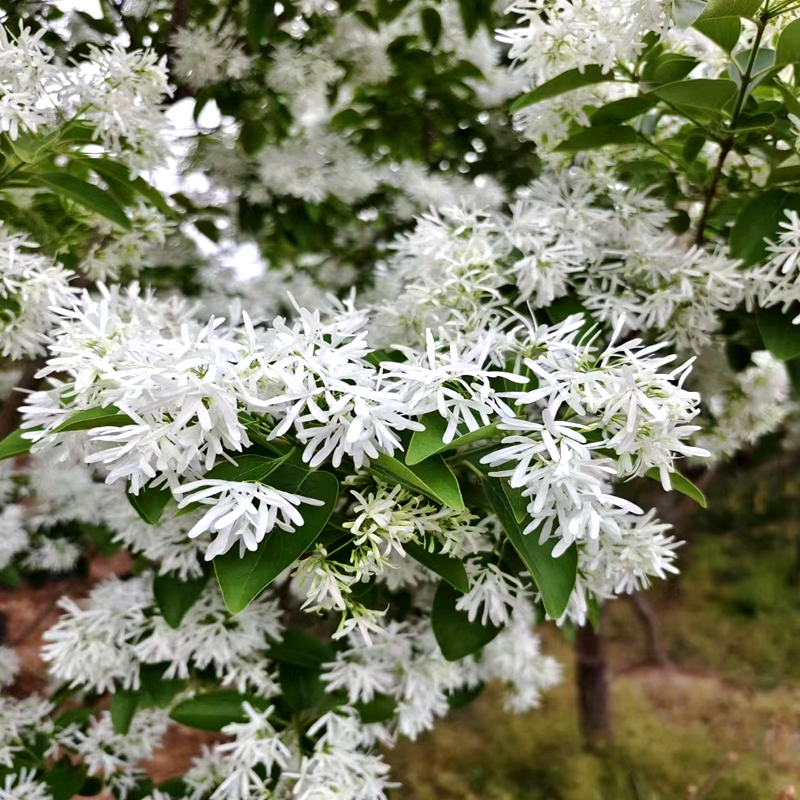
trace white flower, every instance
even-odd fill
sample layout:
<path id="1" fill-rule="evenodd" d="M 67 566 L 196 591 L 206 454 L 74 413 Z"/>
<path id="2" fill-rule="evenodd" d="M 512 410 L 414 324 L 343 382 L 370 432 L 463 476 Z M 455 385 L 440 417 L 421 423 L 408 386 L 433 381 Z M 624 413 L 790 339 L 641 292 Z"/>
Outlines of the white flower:
<path id="1" fill-rule="evenodd" d="M 224 31 L 213 33 L 203 28 L 188 28 L 182 27 L 174 34 L 173 43 L 175 52 L 174 67 L 176 76 L 184 84 L 196 90 L 227 80 L 236 80 L 244 76 L 250 69 L 251 60 L 234 40 L 230 34 Z"/>
<path id="2" fill-rule="evenodd" d="M 216 536 L 206 552 L 206 561 L 226 552 L 238 543 L 241 556 L 248 550 L 255 551 L 268 533 L 276 527 L 282 530 L 292 532 L 305 522 L 297 507 L 302 504 L 321 506 L 325 503 L 321 500 L 274 489 L 261 483 L 203 479 L 186 484 L 174 490 L 176 494 L 183 495 L 179 509 L 195 503 L 212 506 L 186 535 L 194 539 L 209 530 Z"/>
<path id="3" fill-rule="evenodd" d="M 467 573 L 470 580 L 470 591 L 459 598 L 455 608 L 467 612 L 470 622 L 479 618 L 482 625 L 505 626 L 509 621 L 511 612 L 525 597 L 525 591 L 519 579 L 505 573 L 497 566 L 491 563 L 483 564 L 478 559 L 472 559 L 467 564 Z"/>

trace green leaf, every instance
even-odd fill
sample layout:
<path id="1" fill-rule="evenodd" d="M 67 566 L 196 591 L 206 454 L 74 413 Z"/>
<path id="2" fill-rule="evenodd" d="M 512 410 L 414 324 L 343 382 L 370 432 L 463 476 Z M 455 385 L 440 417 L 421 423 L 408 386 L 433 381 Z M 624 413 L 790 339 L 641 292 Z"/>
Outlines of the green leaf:
<path id="1" fill-rule="evenodd" d="M 444 443 L 442 439 L 447 427 L 447 421 L 436 412 L 424 415 L 420 420 L 425 427 L 424 431 L 414 431 L 405 458 L 406 465 L 410 467 L 420 463 L 434 454 L 488 439 L 498 435 L 498 423 L 494 423 L 456 437 L 450 443 Z"/>
<path id="2" fill-rule="evenodd" d="M 185 687 L 187 681 L 174 678 L 165 680 L 164 675 L 170 664 L 166 663 L 145 664 L 140 667 L 140 679 L 141 685 L 139 702 L 144 706 L 154 706 L 160 708 L 164 708 L 168 706 L 177 693 Z"/>
<path id="3" fill-rule="evenodd" d="M 784 183 L 800 183 L 800 165 L 783 167 L 772 170 L 768 179 L 768 185 L 774 185 Z"/>
<path id="4" fill-rule="evenodd" d="M 691 80 L 684 80 L 666 84 L 652 89 L 651 93 L 675 106 L 718 112 L 735 101 L 737 90 L 736 84 L 732 80 L 699 78 Z"/>
<path id="5" fill-rule="evenodd" d="M 301 667 L 319 669 L 325 663 L 334 660 L 335 656 L 333 649 L 309 634 L 295 629 L 288 629 L 283 632 L 281 641 L 272 643 L 267 652 L 268 657 L 273 660 Z"/>
<path id="6" fill-rule="evenodd" d="M 704 494 L 687 478 L 678 472 L 674 472 L 669 475 L 670 484 L 672 489 L 685 495 L 696 501 L 701 507 L 706 508 L 707 502 Z M 645 472 L 646 476 L 661 483 L 661 479 L 659 471 L 656 467 Z"/>
<path id="7" fill-rule="evenodd" d="M 685 29 L 691 26 L 705 7 L 705 3 L 700 0 L 672 0 L 671 6 L 672 17 L 678 29 Z"/>
<path id="8" fill-rule="evenodd" d="M 591 123 L 593 127 L 600 125 L 621 123 L 645 113 L 658 103 L 655 97 L 643 96 L 637 96 L 618 99 L 599 108 L 591 117 Z"/>
<path id="9" fill-rule="evenodd" d="M 619 145 L 634 144 L 638 141 L 638 134 L 634 129 L 626 125 L 604 124 L 582 130 L 560 143 L 556 149 L 563 152 L 576 152 L 589 150 L 613 144 Z"/>
<path id="10" fill-rule="evenodd" d="M 695 22 L 723 18 L 729 17 L 739 17 L 752 18 L 758 11 L 763 4 L 763 0 L 708 0 L 705 7 Z"/>
<path id="11" fill-rule="evenodd" d="M 463 563 L 458 559 L 452 558 L 435 550 L 432 552 L 426 547 L 413 542 L 408 542 L 403 545 L 406 553 L 420 563 L 438 575 L 459 591 L 465 593 L 469 591 L 469 581 Z"/>
<path id="12" fill-rule="evenodd" d="M 48 796 L 54 800 L 69 800 L 78 795 L 86 781 L 87 771 L 85 766 L 73 764 L 68 758 L 62 758 L 55 766 L 47 770 L 42 777 L 42 780 L 49 790 Z"/>
<path id="13" fill-rule="evenodd" d="M 391 696 L 381 693 L 376 693 L 371 701 L 367 702 L 358 702 L 354 705 L 360 716 L 362 723 L 367 724 L 377 723 L 387 721 L 393 717 L 397 708 L 397 701 Z"/>
<path id="14" fill-rule="evenodd" d="M 724 18 L 707 19 L 699 21 L 694 24 L 695 29 L 718 45 L 729 54 L 737 44 L 741 34 L 741 23 L 739 19 L 735 17 L 722 17 Z"/>
<path id="15" fill-rule="evenodd" d="M 167 505 L 172 498 L 172 494 L 169 488 L 155 488 L 149 485 L 141 488 L 137 495 L 132 494 L 129 488 L 126 493 L 128 500 L 141 518 L 150 525 L 154 525 L 159 522 Z"/>
<path id="16" fill-rule="evenodd" d="M 269 707 L 270 701 L 254 695 L 240 693 L 230 690 L 221 690 L 197 695 L 177 704 L 169 714 L 170 719 L 188 727 L 209 731 L 220 731 L 226 724 L 246 722 L 247 717 L 241 705 L 246 701 L 256 709 L 262 711 Z"/>
<path id="17" fill-rule="evenodd" d="M 530 501 L 530 499 L 523 496 L 521 490 L 511 487 L 508 481 L 501 481 L 501 485 L 506 499 L 511 508 L 517 523 L 522 523 L 528 516 L 528 512 L 527 507 Z"/>
<path id="18" fill-rule="evenodd" d="M 24 434 L 33 432 L 29 429 L 25 430 L 17 429 L 0 442 L 0 460 L 16 457 L 30 452 L 33 443 L 31 440 L 23 438 Z"/>
<path id="19" fill-rule="evenodd" d="M 134 420 L 112 405 L 102 408 L 94 408 L 76 412 L 54 430 L 55 433 L 89 430 L 98 427 L 106 426 L 119 427 L 134 424 Z"/>
<path id="20" fill-rule="evenodd" d="M 791 209 L 800 212 L 800 196 L 788 193 L 779 189 L 770 189 L 752 197 L 742 208 L 731 230 L 729 241 L 729 250 L 731 258 L 742 260 L 744 267 L 752 265 L 768 256 L 768 244 L 766 240 L 776 241 L 780 227 L 780 222 L 785 221 L 785 211 Z"/>
<path id="21" fill-rule="evenodd" d="M 613 72 L 603 72 L 598 65 L 588 65 L 582 70 L 576 68 L 565 72 L 549 80 L 527 93 L 516 99 L 510 106 L 511 113 L 515 113 L 531 105 L 572 90 L 603 82 L 609 82 L 614 80 Z"/>
<path id="22" fill-rule="evenodd" d="M 40 151 L 47 140 L 46 137 L 34 136 L 21 131 L 16 139 L 8 139 L 10 145 L 16 156 L 24 163 L 31 163 L 35 161 Z"/>
<path id="23" fill-rule="evenodd" d="M 272 30 L 275 22 L 275 3 L 270 0 L 248 0 L 246 29 L 249 44 L 255 50 L 259 50 L 264 40 Z"/>
<path id="24" fill-rule="evenodd" d="M 90 168 L 102 178 L 107 178 L 125 184 L 138 193 L 153 206 L 167 216 L 173 216 L 174 212 L 161 193 L 140 176 L 133 178 L 129 167 L 107 159 L 96 157 L 84 157 L 72 159 Z"/>
<path id="25" fill-rule="evenodd" d="M 511 542 L 528 568 L 541 594 L 545 609 L 551 618 L 559 619 L 566 609 L 576 581 L 577 573 L 577 550 L 574 545 L 556 559 L 551 555 L 556 542 L 553 538 L 539 545 L 538 533 L 534 531 L 527 535 L 523 533 L 525 525 L 517 521 L 498 478 L 487 479 L 485 486 L 490 503 Z"/>
<path id="26" fill-rule="evenodd" d="M 243 482 L 261 482 L 279 468 L 283 466 L 295 451 L 290 451 L 284 455 L 276 458 L 253 454 L 245 454 L 237 456 L 234 462 L 223 461 L 215 465 L 209 472 L 205 474 L 204 479 L 208 479 Z"/>
<path id="27" fill-rule="evenodd" d="M 798 312 L 796 308 L 785 314 L 778 305 L 767 308 L 757 308 L 756 313 L 757 324 L 765 346 L 773 356 L 784 361 L 788 361 L 800 355 L 800 326 L 794 325 L 792 321 Z"/>
<path id="28" fill-rule="evenodd" d="M 241 611 L 286 568 L 290 565 L 312 545 L 326 524 L 338 497 L 338 480 L 329 472 L 306 472 L 285 467 L 280 473 L 290 473 L 291 477 L 285 480 L 278 480 L 282 476 L 277 472 L 271 483 L 272 487 L 323 500 L 323 506 L 301 505 L 300 510 L 305 523 L 290 533 L 276 528 L 261 542 L 257 551 L 248 552 L 240 558 L 237 548 L 213 559 L 214 567 L 226 606 L 233 614 Z"/>
<path id="29" fill-rule="evenodd" d="M 795 19 L 787 25 L 781 33 L 777 43 L 775 61 L 776 64 L 791 64 L 800 63 L 800 19 Z"/>
<path id="30" fill-rule="evenodd" d="M 592 627 L 596 632 L 599 628 L 600 622 L 600 608 L 597 599 L 594 595 L 587 592 L 587 617 Z"/>
<path id="31" fill-rule="evenodd" d="M 436 9 L 431 7 L 426 7 L 421 12 L 421 19 L 423 31 L 430 44 L 434 47 L 438 44 L 442 31 L 442 21 L 440 16 Z"/>
<path id="32" fill-rule="evenodd" d="M 690 56 L 678 53 L 668 52 L 648 59 L 642 72 L 642 80 L 648 84 L 666 84 L 682 80 L 698 65 L 698 60 Z"/>
<path id="33" fill-rule="evenodd" d="M 298 713 L 321 706 L 326 698 L 326 692 L 319 669 L 299 666 L 282 661 L 278 666 L 279 680 L 283 698 L 293 711 Z"/>
<path id="34" fill-rule="evenodd" d="M 181 580 L 176 574 L 156 575 L 153 584 L 154 597 L 163 617 L 170 626 L 175 629 L 179 628 L 183 617 L 197 600 L 202 592 L 208 580 L 208 575 L 185 580 Z"/>
<path id="35" fill-rule="evenodd" d="M 385 454 L 380 454 L 378 458 L 373 460 L 371 470 L 407 488 L 420 491 L 441 503 L 459 511 L 465 508 L 458 481 L 440 454 L 434 455 L 419 463 L 409 466 Z"/>
<path id="36" fill-rule="evenodd" d="M 266 143 L 268 136 L 268 131 L 262 120 L 244 120 L 238 137 L 238 141 L 246 155 L 253 155 L 261 150 Z"/>
<path id="37" fill-rule="evenodd" d="M 131 230 L 131 224 L 123 209 L 108 193 L 96 186 L 66 173 L 56 172 L 47 172 L 36 175 L 32 180 L 39 185 L 49 188 L 57 194 L 67 198 L 108 219 L 126 230 Z"/>
<path id="38" fill-rule="evenodd" d="M 139 703 L 139 692 L 131 690 L 118 690 L 111 696 L 110 709 L 111 719 L 115 731 L 122 734 L 127 734 Z"/>
<path id="39" fill-rule="evenodd" d="M 478 617 L 470 622 L 467 612 L 456 609 L 456 602 L 464 595 L 445 581 L 439 583 L 434 597 L 431 614 L 431 622 L 434 635 L 444 657 L 449 661 L 457 661 L 480 649 L 493 640 L 502 629 L 491 624 L 482 625 Z"/>

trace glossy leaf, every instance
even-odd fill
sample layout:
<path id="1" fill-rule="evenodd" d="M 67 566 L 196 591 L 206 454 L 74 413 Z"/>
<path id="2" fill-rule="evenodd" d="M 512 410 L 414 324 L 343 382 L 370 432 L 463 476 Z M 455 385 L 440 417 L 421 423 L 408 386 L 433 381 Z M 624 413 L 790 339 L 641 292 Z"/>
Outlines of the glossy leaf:
<path id="1" fill-rule="evenodd" d="M 139 692 L 132 690 L 116 690 L 111 698 L 110 705 L 110 711 L 112 723 L 115 731 L 121 734 L 127 734 L 139 703 Z"/>
<path id="2" fill-rule="evenodd" d="M 427 547 L 413 542 L 408 542 L 404 544 L 405 553 L 438 575 L 457 590 L 464 593 L 469 592 L 469 581 L 463 564 L 460 560 L 436 551 L 431 552 Z"/>
<path id="3" fill-rule="evenodd" d="M 126 494 L 129 501 L 140 517 L 150 525 L 154 525 L 160 520 L 167 505 L 172 498 L 172 492 L 167 488 L 155 488 L 151 486 L 144 486 L 136 496 L 128 490 Z"/>
<path id="4" fill-rule="evenodd" d="M 436 589 L 431 612 L 431 622 L 434 635 L 444 657 L 449 661 L 457 661 L 479 650 L 494 639 L 502 629 L 490 624 L 482 625 L 479 617 L 471 622 L 466 612 L 456 609 L 456 602 L 464 595 L 443 580 Z"/>
<path id="5" fill-rule="evenodd" d="M 607 124 L 594 126 L 580 131 L 559 144 L 556 150 L 564 152 L 576 152 L 594 149 L 614 144 L 618 145 L 635 144 L 639 138 L 637 132 L 631 127 L 624 125 Z"/>
<path id="6" fill-rule="evenodd" d="M 301 505 L 299 509 L 305 523 L 290 533 L 276 528 L 271 531 L 255 552 L 248 552 L 240 558 L 237 548 L 215 558 L 213 563 L 226 607 L 233 613 L 241 611 L 286 568 L 290 565 L 312 545 L 326 524 L 338 497 L 338 480 L 329 472 L 301 472 L 299 481 L 296 473 L 292 469 L 293 477 L 289 482 L 290 488 L 286 488 L 286 483 L 273 478 L 269 483 L 275 488 L 322 500 L 323 506 Z M 281 472 L 290 471 L 285 467 Z"/>
<path id="7" fill-rule="evenodd" d="M 88 430 L 98 427 L 108 426 L 119 427 L 135 423 L 132 419 L 114 406 L 108 406 L 103 408 L 86 409 L 75 413 L 55 429 L 56 433 Z"/>
<path id="8" fill-rule="evenodd" d="M 153 584 L 153 591 L 155 600 L 166 622 L 173 628 L 179 628 L 183 617 L 197 600 L 202 592 L 208 580 L 207 575 L 185 580 L 181 580 L 176 574 L 156 575 Z"/>
<path id="9" fill-rule="evenodd" d="M 588 65 L 583 70 L 573 69 L 565 72 L 549 80 L 515 100 L 510 107 L 510 112 L 515 113 L 529 106 L 542 101 L 579 88 L 603 82 L 614 81 L 613 72 L 603 72 L 598 65 Z"/>
<path id="10" fill-rule="evenodd" d="M 800 355 L 800 325 L 795 325 L 792 321 L 797 315 L 800 310 L 796 308 L 785 314 L 779 306 L 775 306 L 767 308 L 759 308 L 756 312 L 757 324 L 765 346 L 776 359 L 787 361 Z"/>
<path id="11" fill-rule="evenodd" d="M 425 426 L 425 431 L 414 431 L 406 454 L 405 461 L 406 465 L 411 467 L 423 461 L 434 454 L 490 438 L 498 434 L 498 423 L 494 423 L 456 437 L 450 443 L 444 443 L 442 439 L 447 427 L 447 421 L 437 413 L 433 412 L 422 417 L 421 421 Z"/>
<path id="12" fill-rule="evenodd" d="M 689 497 L 699 504 L 703 508 L 707 508 L 707 502 L 704 494 L 687 478 L 678 472 L 674 472 L 669 475 L 671 488 Z M 654 468 L 645 472 L 646 476 L 661 483 L 660 473 L 658 469 Z"/>
<path id="13" fill-rule="evenodd" d="M 30 439 L 22 438 L 27 433 L 31 433 L 30 429 L 27 430 L 17 429 L 0 442 L 0 460 L 11 458 L 26 454 L 31 450 L 33 443 Z"/>
<path id="14" fill-rule="evenodd" d="M 441 503 L 457 510 L 463 510 L 465 506 L 457 480 L 441 455 L 434 455 L 415 465 L 409 467 L 398 460 L 383 454 L 373 461 L 371 470 L 410 489 L 420 491 Z"/>
<path id="15" fill-rule="evenodd" d="M 773 188 L 752 197 L 742 208 L 731 230 L 729 241 L 729 250 L 731 258 L 740 259 L 744 266 L 749 266 L 768 256 L 768 240 L 775 241 L 781 228 L 780 224 L 785 218 L 785 210 L 790 209 L 800 212 L 800 196 Z"/>
<path id="16" fill-rule="evenodd" d="M 425 7 L 421 12 L 421 19 L 423 30 L 427 39 L 434 48 L 437 45 L 441 37 L 442 29 L 442 22 L 441 17 L 434 7 Z"/>
<path id="17" fill-rule="evenodd" d="M 560 618 L 566 609 L 577 578 L 577 551 L 574 545 L 556 559 L 551 554 L 556 542 L 552 538 L 543 544 L 539 543 L 538 532 L 523 533 L 526 524 L 517 522 L 512 509 L 506 497 L 499 479 L 493 478 L 486 481 L 486 491 L 491 505 L 511 542 L 528 568 L 542 596 L 542 601 L 549 616 L 554 619 Z"/>
<path id="18" fill-rule="evenodd" d="M 220 731 L 225 725 L 236 722 L 245 722 L 247 718 L 242 706 L 245 701 L 261 712 L 270 706 L 270 701 L 254 695 L 244 694 L 230 690 L 221 690 L 196 695 L 177 704 L 169 714 L 170 719 L 188 727 L 209 731 Z"/>
<path id="19" fill-rule="evenodd" d="M 170 665 L 165 663 L 145 664 L 140 667 L 140 680 L 141 684 L 139 702 L 142 706 L 154 706 L 160 708 L 166 708 L 173 699 L 186 685 L 186 681 L 178 678 L 164 678 L 164 674 Z"/>
<path id="20" fill-rule="evenodd" d="M 33 180 L 38 184 L 50 189 L 57 194 L 67 198 L 104 217 L 126 230 L 131 230 L 131 223 L 121 206 L 105 191 L 94 185 L 66 173 L 58 172 L 44 172 L 36 175 Z"/>

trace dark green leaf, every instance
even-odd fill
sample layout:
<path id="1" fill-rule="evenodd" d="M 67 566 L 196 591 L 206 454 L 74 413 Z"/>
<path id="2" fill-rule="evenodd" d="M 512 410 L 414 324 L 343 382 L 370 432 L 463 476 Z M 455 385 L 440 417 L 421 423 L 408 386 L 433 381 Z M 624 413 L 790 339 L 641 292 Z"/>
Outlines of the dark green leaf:
<path id="1" fill-rule="evenodd" d="M 648 60 L 642 72 L 642 78 L 646 84 L 666 84 L 678 81 L 686 77 L 698 64 L 698 60 L 690 56 L 678 53 L 668 52 Z"/>
<path id="2" fill-rule="evenodd" d="M 275 20 L 275 3 L 270 0 L 248 0 L 247 27 L 247 36 L 251 47 L 255 50 L 259 50 L 264 40 L 272 30 Z"/>
<path id="3" fill-rule="evenodd" d="M 780 222 L 785 220 L 785 211 L 789 209 L 800 211 L 800 196 L 791 194 L 779 189 L 770 189 L 752 197 L 741 210 L 732 228 L 729 241 L 730 257 L 743 261 L 743 266 L 750 266 L 768 256 L 768 244 L 766 240 L 776 241 L 780 226 Z"/>
<path id="4" fill-rule="evenodd" d="M 50 189 L 57 194 L 67 198 L 108 219 L 126 230 L 131 230 L 131 224 L 123 209 L 108 193 L 96 186 L 66 173 L 54 172 L 39 173 L 33 179 L 35 183 Z"/>
<path id="5" fill-rule="evenodd" d="M 30 452 L 33 442 L 28 439 L 23 438 L 24 434 L 33 432 L 30 430 L 17 429 L 0 442 L 0 460 L 16 457 Z"/>
<path id="6" fill-rule="evenodd" d="M 575 69 L 567 71 L 547 81 L 514 101 L 510 108 L 511 113 L 515 113 L 531 105 L 572 90 L 602 82 L 614 81 L 613 72 L 603 72 L 598 65 L 588 65 L 583 70 Z"/>
<path id="7" fill-rule="evenodd" d="M 638 135 L 634 129 L 625 125 L 604 124 L 585 129 L 571 136 L 560 144 L 556 149 L 563 152 L 576 152 L 589 150 L 614 144 L 618 145 L 635 144 L 638 140 Z"/>
<path id="8" fill-rule="evenodd" d="M 9 139 L 10 145 L 16 156 L 24 163 L 31 163 L 35 161 L 42 147 L 46 141 L 45 137 L 31 135 L 21 131 L 16 139 Z"/>
<path id="9" fill-rule="evenodd" d="M 421 13 L 421 20 L 424 33 L 430 44 L 434 47 L 438 44 L 442 31 L 442 21 L 438 12 L 433 7 L 425 7 Z"/>
<path id="10" fill-rule="evenodd" d="M 253 155 L 262 149 L 266 142 L 268 137 L 268 131 L 262 120 L 244 120 L 239 134 L 238 141 L 246 155 Z"/>
<path id="11" fill-rule="evenodd" d="M 221 690 L 197 695 L 177 704 L 171 711 L 169 715 L 172 720 L 185 726 L 208 731 L 220 731 L 225 725 L 235 722 L 241 723 L 247 720 L 246 714 L 242 707 L 243 702 L 247 702 L 256 709 L 262 711 L 269 707 L 270 701 L 253 695 L 243 694 L 230 690 Z"/>
<path id="12" fill-rule="evenodd" d="M 70 800 L 79 793 L 86 781 L 87 771 L 85 766 L 71 763 L 68 758 L 62 758 L 56 765 L 45 772 L 42 779 L 49 790 L 49 796 L 54 800 Z"/>
<path id="13" fill-rule="evenodd" d="M 300 712 L 320 706 L 326 698 L 326 692 L 325 687 L 321 680 L 321 672 L 317 669 L 299 666 L 285 662 L 280 662 L 278 670 L 282 696 L 293 711 Z"/>
<path id="14" fill-rule="evenodd" d="M 768 180 L 768 185 L 773 185 L 785 183 L 800 183 L 800 165 L 783 167 L 772 170 Z"/>
<path id="15" fill-rule="evenodd" d="M 792 321 L 800 312 L 799 308 L 790 309 L 788 313 L 784 313 L 778 305 L 767 308 L 759 308 L 756 312 L 757 324 L 764 343 L 772 355 L 781 360 L 786 361 L 800 356 L 800 325 L 794 325 Z"/>
<path id="16" fill-rule="evenodd" d="M 108 406 L 103 408 L 96 408 L 79 411 L 72 415 L 64 422 L 54 429 L 56 433 L 88 430 L 103 426 L 120 427 L 135 423 L 132 419 L 114 406 Z"/>
<path id="17" fill-rule="evenodd" d="M 598 602 L 595 596 L 587 593 L 587 616 L 592 627 L 596 631 L 598 630 L 600 623 L 600 610 Z"/>
<path id="18" fill-rule="evenodd" d="M 109 178 L 129 185 L 131 189 L 137 192 L 152 205 L 164 214 L 171 217 L 174 213 L 161 193 L 140 176 L 132 178 L 128 166 L 99 157 L 86 157 L 73 160 L 87 166 L 98 174 L 102 178 Z"/>
<path id="19" fill-rule="evenodd" d="M 110 711 L 113 727 L 118 733 L 127 734 L 139 703 L 139 692 L 131 690 L 118 690 L 111 696 Z"/>
<path id="20" fill-rule="evenodd" d="M 397 706 L 397 701 L 391 696 L 381 693 L 376 693 L 372 700 L 368 702 L 356 702 L 355 707 L 359 713 L 362 723 L 369 724 L 384 722 L 392 718 L 396 712 Z"/>
<path id="21" fill-rule="evenodd" d="M 202 218 L 194 221 L 194 225 L 199 232 L 211 241 L 218 244 L 220 237 L 220 231 L 211 219 Z"/>
<path id="22" fill-rule="evenodd" d="M 528 568 L 542 596 L 542 601 L 549 616 L 554 619 L 559 619 L 566 609 L 576 581 L 577 573 L 577 551 L 574 545 L 556 559 L 551 554 L 557 540 L 551 538 L 543 544 L 539 544 L 538 531 L 527 534 L 522 533 L 526 525 L 517 522 L 499 479 L 491 478 L 486 481 L 485 486 L 490 503 L 511 542 Z"/>
<path id="23" fill-rule="evenodd" d="M 441 581 L 437 589 L 434 597 L 431 615 L 431 622 L 434 635 L 444 657 L 449 661 L 457 661 L 480 649 L 493 640 L 502 629 L 490 624 L 483 626 L 478 618 L 471 622 L 467 613 L 456 608 L 456 604 L 463 593 L 459 592 L 445 581 Z"/>
<path id="24" fill-rule="evenodd" d="M 322 500 L 323 506 L 301 505 L 300 510 L 305 523 L 290 533 L 276 528 L 261 542 L 257 551 L 247 553 L 240 558 L 237 548 L 215 558 L 214 567 L 226 606 L 233 614 L 241 611 L 286 568 L 290 565 L 312 545 L 327 522 L 338 496 L 338 482 L 333 474 L 325 472 L 305 472 L 286 467 L 275 474 L 270 482 L 275 488 Z M 286 489 L 280 480 L 282 473 L 290 473 L 294 476 L 288 480 L 294 487 Z"/>
<path id="25" fill-rule="evenodd" d="M 457 590 L 465 593 L 469 591 L 469 581 L 463 563 L 459 560 L 436 551 L 431 552 L 427 546 L 422 546 L 413 542 L 408 542 L 403 545 L 407 554 L 441 577 Z"/>
<path id="26" fill-rule="evenodd" d="M 243 482 L 260 482 L 284 465 L 293 454 L 293 450 L 282 456 L 275 458 L 250 453 L 236 456 L 234 462 L 222 461 L 214 466 L 203 478 L 208 479 Z"/>
<path id="27" fill-rule="evenodd" d="M 677 472 L 672 472 L 669 476 L 671 488 L 689 497 L 697 502 L 701 507 L 706 508 L 707 504 L 706 498 L 703 494 L 688 478 Z M 646 476 L 661 483 L 660 473 L 658 469 L 654 468 L 647 471 Z"/>
<path id="28" fill-rule="evenodd" d="M 154 488 L 148 485 L 140 489 L 138 495 L 134 495 L 128 490 L 126 494 L 130 503 L 142 519 L 150 525 L 154 525 L 160 520 L 167 505 L 172 498 L 172 492 L 167 488 Z"/>
<path id="29" fill-rule="evenodd" d="M 501 481 L 502 488 L 507 501 L 512 510 L 515 519 L 517 523 L 521 523 L 528 517 L 528 513 L 527 509 L 530 499 L 523 496 L 521 490 L 511 487 L 508 481 Z"/>
<path id="30" fill-rule="evenodd" d="M 207 574 L 194 579 L 181 580 L 176 574 L 156 575 L 153 585 L 154 598 L 166 622 L 173 628 L 177 629 L 186 613 L 198 599 L 208 580 Z"/>
<path id="31" fill-rule="evenodd" d="M 698 78 L 698 79 L 678 81 L 654 88 L 651 93 L 677 107 L 694 108 L 718 112 L 735 101 L 737 90 L 736 84 L 731 80 Z"/>
<path id="32" fill-rule="evenodd" d="M 335 660 L 335 653 L 330 647 L 309 634 L 295 629 L 288 629 L 283 632 L 281 641 L 272 643 L 267 654 L 270 659 L 306 668 L 319 669 L 324 663 Z"/>
<path id="33" fill-rule="evenodd" d="M 145 664 L 140 667 L 140 677 L 141 685 L 139 701 L 142 705 L 153 706 L 160 708 L 164 708 L 168 706 L 177 693 L 185 687 L 187 681 L 175 678 L 167 679 L 163 677 L 169 665 L 167 662 L 157 664 Z"/>
<path id="34" fill-rule="evenodd" d="M 641 115 L 651 109 L 658 102 L 655 98 L 647 96 L 638 96 L 618 99 L 599 108 L 591 117 L 591 126 L 620 123 Z"/>

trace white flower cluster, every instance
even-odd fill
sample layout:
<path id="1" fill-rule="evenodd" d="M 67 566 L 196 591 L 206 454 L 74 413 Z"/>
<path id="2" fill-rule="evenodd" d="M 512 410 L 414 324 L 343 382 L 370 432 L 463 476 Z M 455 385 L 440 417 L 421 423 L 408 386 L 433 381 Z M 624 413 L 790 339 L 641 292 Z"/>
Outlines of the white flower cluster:
<path id="1" fill-rule="evenodd" d="M 68 284 L 73 273 L 54 264 L 35 250 L 35 246 L 24 235 L 13 235 L 0 226 L 0 353 L 12 359 L 33 358 L 44 355 L 49 341 L 49 333 L 55 325 L 56 317 L 53 308 L 69 308 L 74 302 L 74 291 Z"/>
<path id="2" fill-rule="evenodd" d="M 380 278 L 389 280 L 385 294 L 392 299 L 382 307 L 383 325 L 394 322 L 386 334 L 392 342 L 405 334 L 416 340 L 423 329 L 444 324 L 454 311 L 467 329 L 484 327 L 488 308 L 496 307 L 499 314 L 508 302 L 502 288 L 515 284 L 514 303 L 543 309 L 573 292 L 597 320 L 615 325 L 624 317 L 630 330 L 660 330 L 680 348 L 696 350 L 710 343 L 719 327 L 718 312 L 731 310 L 744 300 L 747 277 L 733 260 L 697 248 L 687 249 L 665 228 L 670 214 L 660 202 L 622 185 L 609 173 L 575 168 L 554 175 L 547 173 L 515 197 L 508 215 L 456 206 L 420 219 L 414 231 L 394 243 L 395 254 Z M 401 294 L 392 282 L 401 280 Z"/>
<path id="3" fill-rule="evenodd" d="M 64 119 L 85 121 L 91 126 L 93 139 L 109 154 L 121 158 L 136 169 L 148 169 L 162 163 L 170 151 L 163 134 L 167 125 L 159 104 L 171 92 L 167 79 L 166 61 L 147 51 L 127 52 L 119 43 L 103 50 L 90 44 L 88 58 L 73 67 L 57 63 L 53 54 L 42 42 L 44 29 L 34 34 L 24 27 L 13 36 L 4 27 L 0 33 L 0 124 L 15 141 L 23 133 L 52 132 Z"/>
<path id="4" fill-rule="evenodd" d="M 204 28 L 180 28 L 173 37 L 175 74 L 180 82 L 196 90 L 227 80 L 238 80 L 247 74 L 251 66 L 251 61 L 229 32 L 225 31 L 212 32 Z"/>
<path id="5" fill-rule="evenodd" d="M 268 696 L 275 693 L 276 687 L 270 663 L 263 658 L 263 651 L 281 636 L 280 612 L 274 599 L 263 596 L 235 616 L 225 609 L 218 589 L 214 584 L 206 587 L 197 602 L 190 608 L 178 629 L 172 628 L 160 614 L 154 600 L 151 574 L 126 580 L 112 579 L 96 587 L 82 606 L 69 598 L 63 598 L 60 603 L 65 613 L 57 624 L 47 631 L 42 652 L 52 676 L 75 686 L 85 687 L 100 693 L 117 689 L 139 689 L 140 669 L 145 664 L 167 664 L 164 678 L 188 678 L 191 669 L 213 668 L 222 684 Z"/>

